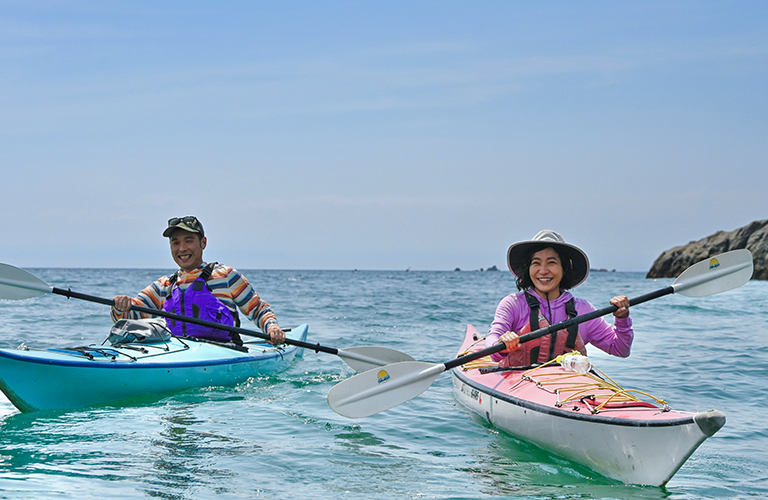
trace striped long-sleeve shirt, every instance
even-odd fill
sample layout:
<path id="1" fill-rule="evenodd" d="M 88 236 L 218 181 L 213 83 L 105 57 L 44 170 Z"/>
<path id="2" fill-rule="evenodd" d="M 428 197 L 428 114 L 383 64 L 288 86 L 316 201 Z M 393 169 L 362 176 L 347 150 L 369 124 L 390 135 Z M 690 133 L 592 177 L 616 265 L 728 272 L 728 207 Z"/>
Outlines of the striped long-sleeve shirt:
<path id="1" fill-rule="evenodd" d="M 228 266 L 217 264 L 207 282 L 214 296 L 228 307 L 233 313 L 237 314 L 236 306 L 250 320 L 254 322 L 263 332 L 267 332 L 270 325 L 277 325 L 277 320 L 268 303 L 262 300 L 245 277 L 236 270 Z M 166 300 L 171 295 L 172 287 L 170 277 L 163 276 L 148 286 L 131 300 L 134 305 L 157 309 L 162 309 Z M 178 271 L 176 282 L 182 291 L 187 289 L 201 274 L 206 264 L 204 263 L 199 268 L 191 272 Z M 130 310 L 121 314 L 112 307 L 111 316 L 113 321 L 129 318 L 135 319 L 149 316 L 149 315 Z"/>

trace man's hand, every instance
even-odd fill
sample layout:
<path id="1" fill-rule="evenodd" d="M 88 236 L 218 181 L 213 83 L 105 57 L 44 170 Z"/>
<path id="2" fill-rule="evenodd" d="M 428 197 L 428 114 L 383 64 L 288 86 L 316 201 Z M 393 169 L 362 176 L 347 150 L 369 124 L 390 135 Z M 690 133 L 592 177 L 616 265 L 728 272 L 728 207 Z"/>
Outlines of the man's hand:
<path id="1" fill-rule="evenodd" d="M 273 324 L 268 329 L 268 333 L 270 337 L 269 343 L 273 345 L 278 345 L 284 343 L 285 339 L 285 334 L 282 329 L 278 326 Z"/>

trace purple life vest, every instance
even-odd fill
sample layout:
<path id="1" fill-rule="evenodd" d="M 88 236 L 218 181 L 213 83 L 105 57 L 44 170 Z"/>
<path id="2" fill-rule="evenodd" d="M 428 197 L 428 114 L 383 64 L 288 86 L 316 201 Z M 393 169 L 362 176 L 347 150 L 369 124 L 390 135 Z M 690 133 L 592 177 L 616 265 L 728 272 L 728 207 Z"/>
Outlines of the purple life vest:
<path id="1" fill-rule="evenodd" d="M 176 314 L 234 327 L 233 314 L 225 304 L 215 297 L 206 283 L 211 274 L 216 263 L 211 263 L 206 266 L 201 274 L 186 290 L 182 291 L 176 282 L 176 275 L 171 277 L 172 287 L 171 295 L 165 302 L 163 309 Z M 236 342 L 240 340 L 237 334 L 226 331 L 168 318 L 166 322 L 173 335 L 179 337 L 192 337 L 206 339 L 221 342 Z"/>

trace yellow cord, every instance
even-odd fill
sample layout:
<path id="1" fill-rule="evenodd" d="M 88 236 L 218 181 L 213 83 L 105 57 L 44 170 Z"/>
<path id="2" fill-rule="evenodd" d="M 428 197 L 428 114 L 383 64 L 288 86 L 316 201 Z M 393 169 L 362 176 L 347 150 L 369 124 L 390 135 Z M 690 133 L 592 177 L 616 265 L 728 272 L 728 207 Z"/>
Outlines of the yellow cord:
<path id="1" fill-rule="evenodd" d="M 577 401 L 584 397 L 588 397 L 594 400 L 605 400 L 594 406 L 589 405 L 591 413 L 597 413 L 604 409 L 610 402 L 620 403 L 645 402 L 632 394 L 638 394 L 646 397 L 663 406 L 662 411 L 667 411 L 669 407 L 667 402 L 648 393 L 637 390 L 625 389 L 616 383 L 597 367 L 593 366 L 593 370 L 599 372 L 599 376 L 590 373 L 582 375 L 574 372 L 558 373 L 536 373 L 541 369 L 554 363 L 560 363 L 563 357 L 574 353 L 566 353 L 523 373 L 521 378 L 530 380 L 542 389 L 558 394 L 558 407 L 569 402 Z M 463 364 L 461 369 L 465 371 L 487 367 L 499 367 L 498 363 L 493 362 L 489 356 Z M 588 394 L 591 392 L 600 390 L 609 392 L 612 394 Z M 568 394 L 565 399 L 559 400 L 561 394 Z M 458 355 L 462 356 L 473 351 L 468 350 Z M 568 382 L 568 379 L 578 378 L 580 380 Z M 585 382 L 584 377 L 591 380 Z"/>

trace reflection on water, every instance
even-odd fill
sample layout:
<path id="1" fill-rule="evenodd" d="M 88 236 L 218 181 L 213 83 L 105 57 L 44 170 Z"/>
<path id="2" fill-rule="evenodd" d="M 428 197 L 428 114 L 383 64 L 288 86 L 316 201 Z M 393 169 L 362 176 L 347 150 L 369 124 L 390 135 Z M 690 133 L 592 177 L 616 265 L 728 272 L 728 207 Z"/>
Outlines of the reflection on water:
<path id="1" fill-rule="evenodd" d="M 57 481 L 97 477 L 101 481 L 129 481 L 152 497 L 174 499 L 189 498 L 201 487 L 209 491 L 226 492 L 238 473 L 236 463 L 225 458 L 257 455 L 262 451 L 259 445 L 237 436 L 236 430 L 216 422 L 215 418 L 201 418 L 198 403 L 176 402 L 171 398 L 163 402 L 133 407 L 103 408 L 79 411 L 55 412 L 17 413 L 0 420 L 0 468 L 5 478 L 44 474 L 55 476 Z M 242 400 L 241 396 L 224 398 L 229 401 Z M 10 491 L 5 483 L 0 482 L 6 492 Z"/>
<path id="2" fill-rule="evenodd" d="M 335 437 L 340 446 L 346 447 L 357 452 L 370 452 L 369 448 L 381 446 L 385 444 L 384 440 L 375 436 L 374 434 L 367 432 L 362 432 L 358 426 L 355 432 L 338 433 Z"/>
<path id="3" fill-rule="evenodd" d="M 226 491 L 231 478 L 237 476 L 237 471 L 223 467 L 210 459 L 227 455 L 245 455 L 258 453 L 260 447 L 246 445 L 239 439 L 209 430 L 199 430 L 194 428 L 206 423 L 195 415 L 190 404 L 170 407 L 157 424 L 160 430 L 156 438 L 150 441 L 152 449 L 152 468 L 157 471 L 156 475 L 146 478 L 146 482 L 154 487 L 146 490 L 152 496 L 171 499 L 188 498 L 200 485 L 205 485 L 216 491 Z"/>

